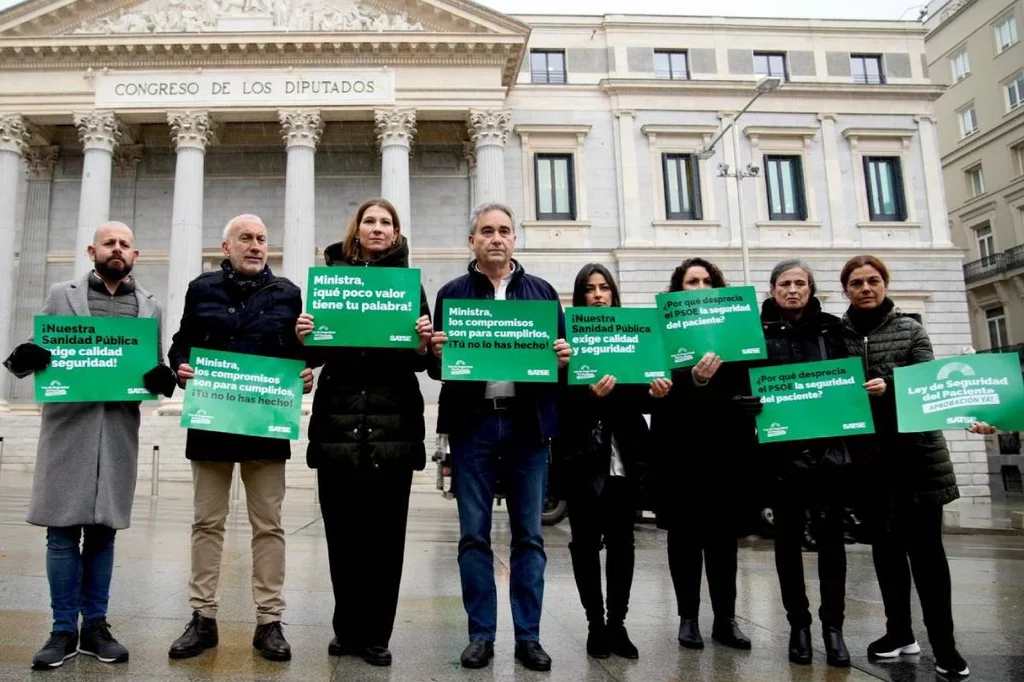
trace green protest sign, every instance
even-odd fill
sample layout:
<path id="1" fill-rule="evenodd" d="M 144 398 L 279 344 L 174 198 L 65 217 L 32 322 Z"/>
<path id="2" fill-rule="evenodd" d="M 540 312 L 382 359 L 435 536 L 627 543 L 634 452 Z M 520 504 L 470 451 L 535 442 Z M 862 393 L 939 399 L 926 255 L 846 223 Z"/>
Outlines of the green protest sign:
<path id="1" fill-rule="evenodd" d="M 965 428 L 978 421 L 984 421 L 1004 430 L 1024 430 L 1024 386 L 1019 359 L 1016 353 L 987 353 L 943 359 L 894 369 L 898 428 L 900 432 L 909 433 L 961 427 Z"/>
<path id="2" fill-rule="evenodd" d="M 301 412 L 302 382 L 300 374 L 305 365 L 300 361 L 194 348 L 189 359 L 196 378 L 187 381 L 180 425 L 186 428 L 244 435 L 296 440 L 299 436 Z"/>
<path id="3" fill-rule="evenodd" d="M 837 436 L 849 436 L 875 433 L 867 391 L 863 388 L 864 374 L 860 358 L 844 359 L 749 369 L 752 391 L 762 399 L 762 411 L 756 419 L 758 439 L 761 443 L 801 440 Z"/>
<path id="4" fill-rule="evenodd" d="M 156 318 L 99 317 L 89 316 L 36 316 L 34 322 L 34 342 L 51 351 L 51 363 L 46 369 L 35 373 L 35 398 L 37 402 L 91 402 L 151 400 L 158 398 L 143 387 L 143 375 L 158 364 L 158 323 Z"/>
<path id="5" fill-rule="evenodd" d="M 306 337 L 306 344 L 312 346 L 416 348 L 420 340 L 415 332 L 416 321 L 420 316 L 420 269 L 346 266 L 310 268 L 308 274 L 307 312 L 314 316 L 314 330 Z"/>
<path id="6" fill-rule="evenodd" d="M 572 354 L 569 365 L 568 380 L 569 385 L 593 384 L 606 375 L 614 375 L 618 384 L 646 384 L 658 378 L 670 378 L 658 326 L 659 312 L 653 308 L 574 307 L 566 310 L 566 323 Z"/>
<path id="7" fill-rule="evenodd" d="M 705 289 L 658 294 L 656 300 L 661 316 L 662 339 L 672 368 L 687 367 L 695 364 L 709 351 L 716 353 L 725 361 L 754 360 L 767 358 L 756 295 L 754 287 L 728 287 L 713 289 Z"/>
<path id="8" fill-rule="evenodd" d="M 448 339 L 442 354 L 442 380 L 541 382 L 557 382 L 557 358 L 552 347 L 558 335 L 558 301 L 528 301 L 458 300 L 444 300 L 442 313 L 443 327 Z"/>

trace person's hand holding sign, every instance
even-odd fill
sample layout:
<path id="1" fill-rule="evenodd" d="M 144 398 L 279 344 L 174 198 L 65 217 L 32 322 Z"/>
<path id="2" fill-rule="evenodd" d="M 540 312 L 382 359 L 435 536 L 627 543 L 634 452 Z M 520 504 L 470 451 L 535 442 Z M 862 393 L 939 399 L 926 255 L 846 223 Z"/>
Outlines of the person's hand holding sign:
<path id="1" fill-rule="evenodd" d="M 671 380 L 667 379 L 656 379 L 651 382 L 649 392 L 650 395 L 655 398 L 662 398 L 669 394 L 673 384 Z"/>
<path id="2" fill-rule="evenodd" d="M 314 317 L 308 313 L 301 313 L 296 322 L 296 334 L 301 342 L 305 343 L 305 339 L 314 329 Z"/>
<path id="3" fill-rule="evenodd" d="M 300 376 L 303 381 L 303 393 L 307 394 L 312 391 L 314 379 L 313 370 L 307 367 L 300 372 Z"/>
<path id="4" fill-rule="evenodd" d="M 976 422 L 967 429 L 970 433 L 981 435 L 993 435 L 997 433 L 997 428 L 985 422 Z"/>
<path id="5" fill-rule="evenodd" d="M 425 354 L 432 344 L 432 338 L 434 334 L 432 323 L 429 316 L 424 315 L 416 320 L 416 332 L 419 337 L 419 345 L 416 352 L 421 355 Z"/>
<path id="6" fill-rule="evenodd" d="M 193 368 L 187 363 L 181 363 L 176 371 L 178 379 L 178 383 L 181 388 L 185 388 L 186 381 L 195 377 Z"/>
<path id="7" fill-rule="evenodd" d="M 558 358 L 558 368 L 563 369 L 568 365 L 572 352 L 569 345 L 565 339 L 560 338 L 555 341 L 554 348 Z"/>
<path id="8" fill-rule="evenodd" d="M 693 379 L 700 384 L 705 384 L 711 379 L 722 365 L 722 360 L 716 353 L 708 351 L 702 358 L 693 368 L 692 373 Z"/>
<path id="9" fill-rule="evenodd" d="M 616 378 L 612 375 L 605 375 L 597 383 L 590 385 L 590 390 L 598 397 L 605 397 L 613 390 L 616 384 Z"/>
<path id="10" fill-rule="evenodd" d="M 443 346 L 447 341 L 447 336 L 445 332 L 441 331 L 433 331 L 431 338 L 431 343 L 434 355 L 438 358 L 441 358 Z"/>
<path id="11" fill-rule="evenodd" d="M 885 380 L 881 378 L 875 378 L 869 380 L 863 384 L 863 386 L 869 394 L 869 396 L 876 397 L 883 395 L 887 390 L 887 386 Z"/>

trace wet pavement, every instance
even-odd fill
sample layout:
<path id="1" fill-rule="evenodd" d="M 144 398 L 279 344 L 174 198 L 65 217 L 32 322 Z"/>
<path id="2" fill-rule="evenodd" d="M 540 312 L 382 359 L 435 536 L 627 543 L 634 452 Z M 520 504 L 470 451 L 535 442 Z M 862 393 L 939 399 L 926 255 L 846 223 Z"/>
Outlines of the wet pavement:
<path id="1" fill-rule="evenodd" d="M 855 664 L 849 671 L 827 668 L 816 623 L 814 665 L 791 666 L 786 655 L 788 626 L 781 606 L 770 544 L 760 542 L 741 548 L 737 611 L 741 626 L 753 640 L 753 651 L 735 652 L 710 642 L 711 612 L 706 593 L 700 623 L 709 645 L 702 653 L 680 649 L 675 640 L 677 621 L 662 532 L 647 524 L 637 525 L 637 569 L 627 626 L 641 653 L 639 661 L 588 659 L 585 652 L 587 627 L 573 581 L 567 547 L 568 523 L 545 530 L 549 558 L 541 640 L 555 661 L 551 673 L 533 673 L 515 662 L 508 602 L 508 526 L 503 511 L 495 515 L 496 572 L 499 588 L 499 631 L 494 664 L 481 671 L 462 670 L 458 657 L 466 641 L 456 558 L 458 527 L 454 503 L 419 486 L 412 497 L 402 594 L 391 648 L 395 661 L 391 668 L 374 668 L 353 657 L 331 658 L 327 654 L 333 603 L 322 524 L 310 490 L 289 490 L 284 514 L 288 546 L 286 634 L 294 650 L 289 663 L 265 662 L 250 646 L 255 619 L 250 590 L 249 528 L 242 500 L 231 504 L 220 591 L 220 647 L 191 660 L 170 661 L 165 652 L 190 618 L 186 597 L 191 509 L 187 486 L 165 490 L 162 498 L 138 497 L 131 529 L 119 534 L 109 617 L 115 635 L 131 650 L 131 662 L 113 667 L 81 655 L 56 671 L 33 673 L 29 669 L 30 658 L 45 639 L 50 624 L 43 530 L 23 523 L 29 494 L 26 486 L 0 488 L 0 680 L 68 680 L 179 681 L 234 680 L 370 681 L 523 680 L 578 681 L 795 680 L 867 680 L 920 681 L 937 679 L 928 644 L 922 640 L 923 654 L 895 664 L 870 665 L 864 654 L 867 643 L 881 634 L 884 617 L 867 547 L 850 547 L 846 636 Z M 1024 680 L 1024 537 L 1014 536 L 955 535 L 945 539 L 954 580 L 954 609 L 959 645 L 972 670 L 971 680 Z M 915 599 L 914 610 L 918 638 L 926 637 Z M 814 576 L 814 556 L 806 555 L 809 576 Z M 816 609 L 816 580 L 808 585 Z"/>

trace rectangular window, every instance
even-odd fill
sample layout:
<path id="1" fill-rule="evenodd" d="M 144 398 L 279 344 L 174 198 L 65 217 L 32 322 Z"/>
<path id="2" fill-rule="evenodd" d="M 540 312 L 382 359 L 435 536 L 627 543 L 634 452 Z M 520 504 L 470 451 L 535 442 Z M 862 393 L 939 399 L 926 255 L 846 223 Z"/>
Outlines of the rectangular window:
<path id="1" fill-rule="evenodd" d="M 1018 42 L 1018 34 L 1016 20 L 1014 16 L 1010 16 L 995 26 L 995 34 L 997 46 L 997 52 L 1001 53 Z"/>
<path id="2" fill-rule="evenodd" d="M 801 221 L 807 218 L 801 156 L 768 156 L 764 157 L 766 183 L 770 220 L 782 220 Z"/>
<path id="3" fill-rule="evenodd" d="M 970 74 L 970 67 L 968 53 L 965 48 L 951 58 L 951 65 L 954 82 L 958 82 Z"/>
<path id="4" fill-rule="evenodd" d="M 976 239 L 978 247 L 980 259 L 987 259 L 995 254 L 994 238 L 991 227 L 986 224 L 975 229 Z"/>
<path id="5" fill-rule="evenodd" d="M 864 157 L 864 165 L 869 213 L 870 221 L 905 221 L 907 217 L 900 159 L 896 157 Z"/>
<path id="6" fill-rule="evenodd" d="M 784 53 L 769 53 L 753 52 L 754 67 L 754 71 L 757 76 L 767 76 L 778 77 L 785 81 L 789 80 L 786 69 L 786 59 Z"/>
<path id="7" fill-rule="evenodd" d="M 970 168 L 965 172 L 969 191 L 972 197 L 976 197 L 984 193 L 985 191 L 982 167 L 980 165 Z"/>
<path id="8" fill-rule="evenodd" d="M 978 127 L 976 111 L 973 106 L 958 112 L 959 123 L 960 127 L 961 137 L 967 137 L 977 132 Z"/>
<path id="9" fill-rule="evenodd" d="M 1006 85 L 1007 110 L 1012 110 L 1024 104 L 1024 72 L 1022 72 Z"/>
<path id="10" fill-rule="evenodd" d="M 530 56 L 531 76 L 531 84 L 566 84 L 565 53 L 561 50 L 531 50 Z"/>
<path id="11" fill-rule="evenodd" d="M 1013 168 L 1016 175 L 1024 175 L 1024 142 L 1013 147 L 1011 150 L 1013 157 Z"/>
<path id="12" fill-rule="evenodd" d="M 882 59 L 880 55 L 851 55 L 850 59 L 851 63 L 851 72 L 855 83 L 866 84 L 880 84 L 884 83 L 884 78 L 882 70 Z"/>
<path id="13" fill-rule="evenodd" d="M 654 67 L 656 79 L 685 80 L 689 80 L 688 55 L 686 51 L 654 50 Z"/>
<path id="14" fill-rule="evenodd" d="M 691 154 L 663 154 L 663 169 L 666 210 L 666 219 L 671 220 L 702 220 L 702 212 L 698 161 L 696 156 Z"/>
<path id="15" fill-rule="evenodd" d="M 986 318 L 989 336 L 990 348 L 1001 348 L 1010 345 L 1007 330 L 1006 320 L 1003 307 L 1000 306 L 986 310 Z"/>
<path id="16" fill-rule="evenodd" d="M 536 195 L 536 212 L 538 220 L 575 220 L 575 202 L 573 178 L 573 157 L 569 154 L 535 154 Z"/>

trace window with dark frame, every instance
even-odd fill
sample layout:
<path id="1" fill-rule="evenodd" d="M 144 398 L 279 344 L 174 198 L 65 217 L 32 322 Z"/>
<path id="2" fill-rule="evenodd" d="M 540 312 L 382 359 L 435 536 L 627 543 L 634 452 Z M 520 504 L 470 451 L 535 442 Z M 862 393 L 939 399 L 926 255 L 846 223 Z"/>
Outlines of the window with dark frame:
<path id="1" fill-rule="evenodd" d="M 692 154 L 662 154 L 665 197 L 666 220 L 702 220 L 702 214 L 698 158 Z"/>
<path id="2" fill-rule="evenodd" d="M 896 157 L 866 157 L 864 159 L 864 167 L 869 213 L 869 220 L 874 221 L 905 221 L 907 217 L 906 204 L 900 159 Z"/>
<path id="3" fill-rule="evenodd" d="M 688 80 L 690 76 L 687 51 L 683 50 L 654 50 L 654 70 L 656 79 L 683 80 Z"/>
<path id="4" fill-rule="evenodd" d="M 807 219 L 806 201 L 802 168 L 802 158 L 798 156 L 764 155 L 766 185 L 770 220 L 802 221 Z"/>
<path id="5" fill-rule="evenodd" d="M 564 50 L 531 50 L 530 56 L 531 78 L 531 84 L 566 84 L 565 54 Z"/>
<path id="6" fill-rule="evenodd" d="M 786 57 L 785 53 L 753 52 L 754 68 L 754 73 L 759 76 L 768 76 L 781 78 L 784 81 L 789 81 L 786 66 Z"/>
<path id="7" fill-rule="evenodd" d="M 850 60 L 851 66 L 851 72 L 855 83 L 864 84 L 884 84 L 885 80 L 882 65 L 882 59 L 881 55 L 857 55 L 851 54 Z"/>
<path id="8" fill-rule="evenodd" d="M 992 308 L 986 310 L 986 320 L 990 344 L 990 348 L 1002 348 L 1009 345 L 1009 338 L 1004 308 L 1000 306 Z"/>
<path id="9" fill-rule="evenodd" d="M 573 159 L 572 154 L 536 154 L 534 158 L 536 201 L 536 216 L 538 221 L 551 220 L 576 220 Z"/>

